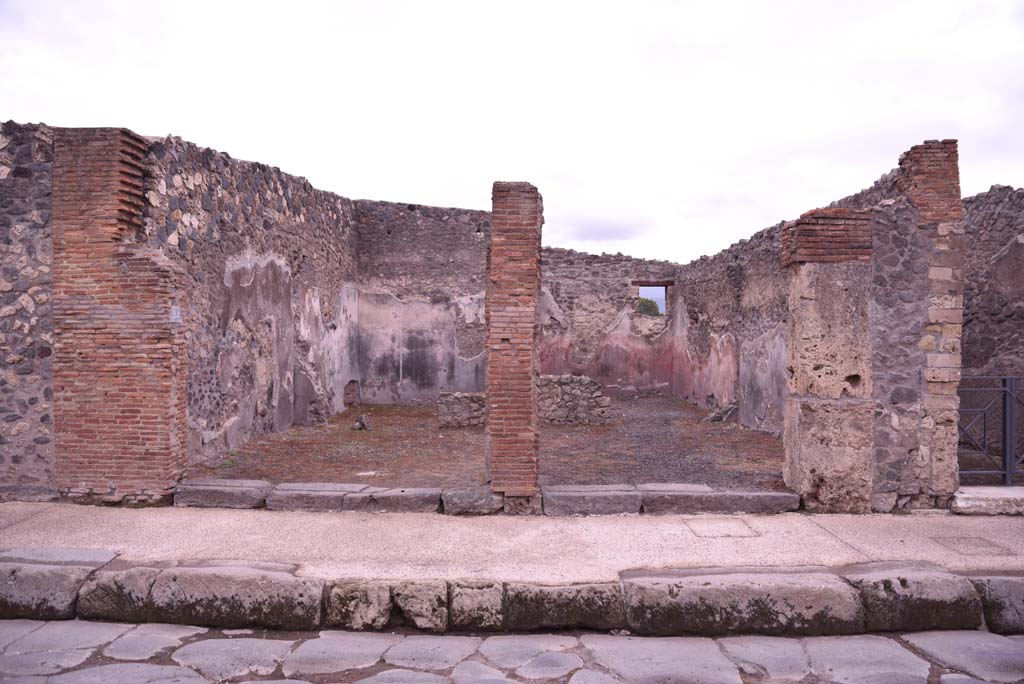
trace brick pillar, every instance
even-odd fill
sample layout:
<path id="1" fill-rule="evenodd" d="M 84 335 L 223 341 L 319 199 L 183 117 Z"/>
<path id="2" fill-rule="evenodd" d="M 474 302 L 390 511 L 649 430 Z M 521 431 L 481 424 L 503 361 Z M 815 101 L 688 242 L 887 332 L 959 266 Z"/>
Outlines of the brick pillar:
<path id="1" fill-rule="evenodd" d="M 872 245 L 871 212 L 842 209 L 826 209 L 809 212 L 784 228 L 782 238 L 782 264 L 792 270 L 787 327 L 788 395 L 784 411 L 785 483 L 801 495 L 807 509 L 843 512 L 870 512 L 874 470 L 874 401 L 872 397 L 872 360 L 869 321 L 871 304 L 870 282 Z"/>
<path id="2" fill-rule="evenodd" d="M 492 191 L 492 227 L 487 269 L 486 313 L 487 325 L 487 357 L 486 376 L 488 411 L 486 421 L 487 463 L 492 491 L 504 494 L 508 498 L 531 497 L 537 493 L 538 473 L 538 440 L 536 398 L 536 381 L 539 371 L 537 310 L 540 288 L 540 254 L 543 211 L 542 199 L 536 188 L 529 184 L 496 182 Z"/>
<path id="3" fill-rule="evenodd" d="M 957 140 L 932 140 L 911 148 L 899 161 L 906 184 L 904 192 L 919 212 L 919 229 L 931 244 L 928 260 L 928 318 L 919 346 L 925 353 L 923 415 L 919 431 L 918 472 L 922 502 L 931 497 L 936 505 L 942 506 L 959 486 L 957 455 L 959 406 L 958 388 L 961 375 L 961 344 L 963 309 L 965 239 L 959 177 Z"/>
<path id="4" fill-rule="evenodd" d="M 134 240 L 142 224 L 142 174 L 147 142 L 124 129 L 55 129 L 53 191 L 54 279 L 54 417 L 57 485 L 63 495 L 80 500 L 148 502 L 165 498 L 172 490 L 185 464 L 186 424 L 184 346 L 178 329 L 182 314 L 176 304 L 173 272 L 167 261 L 146 252 Z"/>

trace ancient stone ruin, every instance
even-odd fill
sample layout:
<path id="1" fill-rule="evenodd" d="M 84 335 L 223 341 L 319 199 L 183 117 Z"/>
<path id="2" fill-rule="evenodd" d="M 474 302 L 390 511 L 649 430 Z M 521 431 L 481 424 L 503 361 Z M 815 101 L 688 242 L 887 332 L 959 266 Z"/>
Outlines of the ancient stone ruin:
<path id="1" fill-rule="evenodd" d="M 735 404 L 742 426 L 785 436 L 785 480 L 809 510 L 862 512 L 946 506 L 957 486 L 958 385 L 963 367 L 982 373 L 1024 373 L 1024 290 L 1020 276 L 1024 246 L 1024 191 L 1000 186 L 961 202 L 956 141 L 929 141 L 913 147 L 873 187 L 766 229 L 714 256 L 683 264 L 541 247 L 543 204 L 538 190 L 527 183 L 495 183 L 490 212 L 351 199 L 312 188 L 307 180 L 173 138 L 144 138 L 120 128 L 76 129 L 7 122 L 0 136 L 0 490 L 8 498 L 61 496 L 82 501 L 141 503 L 160 501 L 173 492 L 187 464 L 216 459 L 261 434 L 319 423 L 354 403 L 450 403 L 486 391 L 458 421 L 472 424 L 485 414 L 491 491 L 529 507 L 537 491 L 537 417 L 600 422 L 603 398 L 662 392 L 712 410 Z M 667 311 L 652 318 L 636 311 L 640 286 L 665 287 Z M 562 401 L 579 389 L 580 402 Z"/>

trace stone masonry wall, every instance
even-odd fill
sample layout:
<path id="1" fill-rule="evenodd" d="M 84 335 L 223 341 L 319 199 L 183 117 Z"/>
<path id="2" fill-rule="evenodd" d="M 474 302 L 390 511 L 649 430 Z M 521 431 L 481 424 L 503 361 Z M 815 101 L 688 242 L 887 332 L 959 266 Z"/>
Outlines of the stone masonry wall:
<path id="1" fill-rule="evenodd" d="M 50 219 L 52 211 L 52 130 L 44 125 L 22 125 L 7 121 L 0 130 L 0 362 L 0 501 L 7 495 L 22 499 L 48 496 L 54 491 L 54 452 L 52 396 L 53 390 L 53 326 L 52 315 L 53 245 Z"/>
<path id="2" fill-rule="evenodd" d="M 146 160 L 144 229 L 140 239 L 178 266 L 184 274 L 188 300 L 184 310 L 188 352 L 189 454 L 194 461 L 215 458 L 257 434 L 286 429 L 295 423 L 315 423 L 344 408 L 344 386 L 359 375 L 356 355 L 358 306 L 353 202 L 313 188 L 306 180 L 264 165 L 236 160 L 224 154 L 171 137 L 151 142 Z"/>
<path id="3" fill-rule="evenodd" d="M 441 392 L 438 397 L 438 415 L 440 427 L 445 428 L 451 428 L 481 426 L 485 424 L 486 416 L 486 395 L 482 392 Z"/>
<path id="4" fill-rule="evenodd" d="M 537 413 L 540 420 L 556 424 L 607 424 L 610 420 L 611 399 L 604 395 L 600 384 L 587 376 L 561 375 L 540 375 L 537 380 Z M 485 393 L 457 393 L 442 392 L 438 399 L 438 414 L 441 427 L 466 427 L 484 425 L 488 406 Z"/>

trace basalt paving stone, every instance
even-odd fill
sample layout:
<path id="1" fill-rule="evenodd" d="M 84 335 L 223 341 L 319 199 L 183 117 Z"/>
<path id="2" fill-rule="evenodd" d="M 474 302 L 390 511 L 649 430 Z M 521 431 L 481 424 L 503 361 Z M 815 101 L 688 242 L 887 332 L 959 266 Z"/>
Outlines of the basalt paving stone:
<path id="1" fill-rule="evenodd" d="M 838 684 L 928 684 L 930 665 L 893 640 L 879 636 L 859 636 L 842 637 L 816 637 L 804 639 L 804 644 L 814 673 Z"/>
<path id="2" fill-rule="evenodd" d="M 446 636 L 428 636 L 414 635 L 406 638 L 389 649 L 383 656 L 384 661 L 398 667 L 437 671 L 450 669 L 474 653 L 480 645 L 481 639 L 474 637 Z"/>
<path id="3" fill-rule="evenodd" d="M 445 677 L 429 673 L 400 669 L 393 669 L 362 679 L 357 680 L 355 684 L 445 684 L 450 681 Z"/>
<path id="4" fill-rule="evenodd" d="M 214 478 L 186 480 L 181 482 L 175 490 L 174 506 L 193 507 L 247 508 L 259 508 L 263 506 L 267 497 L 271 492 L 272 486 L 268 481 L 259 480 Z"/>
<path id="5" fill-rule="evenodd" d="M 443 508 L 445 513 L 451 515 L 487 515 L 500 512 L 503 507 L 503 495 L 492 492 L 486 485 L 480 487 L 458 488 L 449 488 L 442 491 Z"/>
<path id="6" fill-rule="evenodd" d="M 176 663 L 197 670 L 205 677 L 218 681 L 248 675 L 271 675 L 297 642 L 271 639 L 237 638 L 201 640 L 185 646 L 175 651 L 171 657 Z"/>
<path id="7" fill-rule="evenodd" d="M 167 650 L 178 647 L 186 639 L 206 633 L 207 629 L 193 626 L 153 623 L 141 624 L 118 638 L 103 649 L 103 655 L 114 659 L 138 661 L 152 658 Z"/>
<path id="8" fill-rule="evenodd" d="M 275 486 L 266 499 L 266 508 L 270 510 L 333 511 L 345 510 L 344 500 L 347 495 L 364 491 L 370 488 L 366 485 L 322 482 L 316 483 L 285 483 Z"/>
<path id="9" fill-rule="evenodd" d="M 464 661 L 453 669 L 451 677 L 454 684 L 517 684 L 512 680 L 508 679 L 501 671 L 474 661 Z"/>
<path id="10" fill-rule="evenodd" d="M 594 515 L 639 514 L 643 497 L 637 488 L 629 485 L 564 485 L 542 487 L 543 512 L 547 515 Z"/>
<path id="11" fill-rule="evenodd" d="M 518 677 L 533 680 L 539 679 L 548 680 L 559 679 L 582 667 L 584 662 L 577 655 L 569 653 L 542 653 L 515 670 Z"/>
<path id="12" fill-rule="evenodd" d="M 44 684 L 209 684 L 209 681 L 194 671 L 184 667 L 134 663 L 132 664 L 113 664 L 87 668 L 47 678 Z"/>
<path id="13" fill-rule="evenodd" d="M 574 649 L 580 644 L 576 637 L 564 635 L 541 635 L 502 635 L 489 637 L 485 639 L 479 650 L 482 656 L 492 663 L 504 669 L 513 669 L 521 666 L 545 652 L 559 652 Z"/>
<path id="14" fill-rule="evenodd" d="M 585 669 L 574 673 L 567 684 L 624 684 L 621 680 L 616 677 L 603 673 Z"/>
<path id="15" fill-rule="evenodd" d="M 378 663 L 387 650 L 402 640 L 401 636 L 393 634 L 358 633 L 323 631 L 318 638 L 307 640 L 296 648 L 284 661 L 282 671 L 286 677 L 329 674 L 370 667 Z"/>
<path id="16" fill-rule="evenodd" d="M 693 492 L 649 489 L 643 492 L 643 512 L 650 514 L 740 513 L 756 513 L 763 514 L 789 512 L 798 510 L 800 505 L 799 495 L 789 492 L 741 491 L 727 490 L 708 492 Z"/>
<path id="17" fill-rule="evenodd" d="M 957 631 L 937 631 L 903 635 L 903 639 L 932 659 L 947 667 L 969 673 L 973 676 L 994 682 L 1015 682 L 1024 678 L 1024 650 L 1021 646 L 1021 641 L 991 633 L 961 630 Z"/>
<path id="18" fill-rule="evenodd" d="M 676 637 L 644 638 L 598 635 L 584 635 L 581 640 L 584 646 L 594 658 L 597 663 L 613 672 L 628 684 L 742 684 L 737 667 L 727 660 L 713 640 L 704 638 L 682 638 Z"/>
<path id="19" fill-rule="evenodd" d="M 811 672 L 802 640 L 797 638 L 746 636 L 720 638 L 718 643 L 730 659 L 739 666 L 742 673 L 750 675 L 765 676 L 774 679 L 791 679 L 797 682 Z"/>
<path id="20" fill-rule="evenodd" d="M 0 651 L 13 642 L 40 628 L 46 623 L 42 621 L 23 619 L 9 619 L 5 620 L 0 620 Z"/>
<path id="21" fill-rule="evenodd" d="M 73 620 L 50 622 L 9 644 L 0 656 L 0 672 L 9 675 L 41 675 L 54 674 L 85 662 L 98 648 L 132 629 L 132 625 L 109 623 L 98 623 Z"/>

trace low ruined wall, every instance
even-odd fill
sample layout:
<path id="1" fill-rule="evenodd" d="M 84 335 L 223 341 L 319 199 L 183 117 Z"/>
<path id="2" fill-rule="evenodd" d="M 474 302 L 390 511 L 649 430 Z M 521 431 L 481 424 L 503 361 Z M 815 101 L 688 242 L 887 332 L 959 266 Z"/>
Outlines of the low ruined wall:
<path id="1" fill-rule="evenodd" d="M 438 416 L 441 428 L 446 428 L 479 426 L 484 425 L 486 417 L 486 394 L 482 392 L 463 393 L 459 392 L 441 392 L 438 397 Z"/>
<path id="2" fill-rule="evenodd" d="M 599 383 L 587 376 L 561 375 L 541 375 L 537 382 L 537 409 L 539 418 L 549 423 L 562 424 L 606 424 L 610 419 L 611 398 L 605 396 Z M 472 393 L 456 393 L 442 392 L 438 398 L 438 414 L 441 427 L 464 427 L 481 425 L 485 423 L 487 409 L 486 394 L 482 392 Z"/>
<path id="3" fill-rule="evenodd" d="M 172 137 L 152 142 L 146 160 L 144 242 L 181 267 L 189 297 L 182 308 L 188 336 L 188 373 L 189 455 L 193 460 L 214 457 L 260 433 L 286 429 L 295 423 L 315 422 L 344 408 L 344 386 L 359 377 L 356 350 L 358 299 L 352 201 L 314 188 L 306 180 L 260 164 L 244 162 Z"/>
<path id="4" fill-rule="evenodd" d="M 52 491 L 54 485 L 53 384 L 53 323 L 51 314 L 53 254 L 51 219 L 53 143 L 52 130 L 44 125 L 22 125 L 7 121 L 0 130 L 0 363 L 0 501 L 7 495 L 25 498 Z"/>
<path id="5" fill-rule="evenodd" d="M 1006 186 L 993 186 L 989 191 L 964 200 L 964 221 L 966 234 L 963 357 L 964 373 L 971 375 L 1011 375 L 1024 376 L 1024 189 L 1016 189 Z"/>

